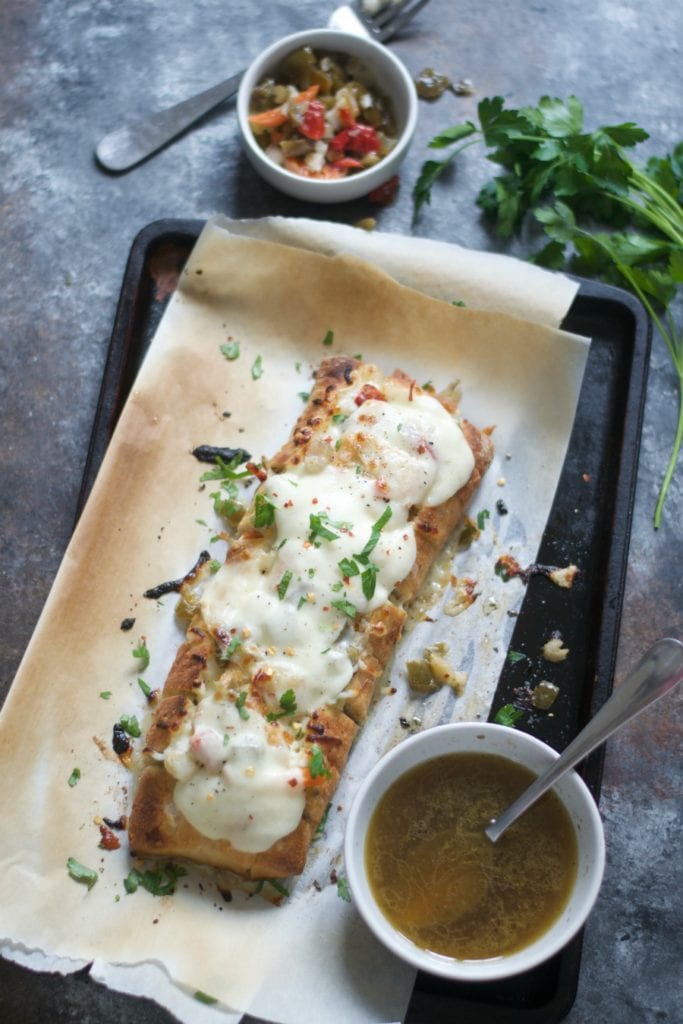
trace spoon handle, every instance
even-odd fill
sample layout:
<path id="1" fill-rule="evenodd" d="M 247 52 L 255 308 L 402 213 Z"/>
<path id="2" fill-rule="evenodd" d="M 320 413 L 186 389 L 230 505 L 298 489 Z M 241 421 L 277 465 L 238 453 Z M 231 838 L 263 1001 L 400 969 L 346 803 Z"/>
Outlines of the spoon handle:
<path id="1" fill-rule="evenodd" d="M 189 127 L 201 117 L 236 93 L 244 71 L 240 71 L 229 78 L 169 108 L 110 132 L 98 144 L 95 151 L 99 163 L 108 170 L 120 172 L 128 169 L 154 153 Z"/>
<path id="2" fill-rule="evenodd" d="M 548 770 L 536 779 L 504 813 L 487 827 L 485 833 L 492 842 L 496 842 L 506 829 L 553 785 L 558 778 L 577 764 L 624 724 L 683 680 L 683 644 L 674 638 L 665 638 L 658 641 L 649 649 L 635 668 L 617 688 L 592 719 L 553 763 Z"/>

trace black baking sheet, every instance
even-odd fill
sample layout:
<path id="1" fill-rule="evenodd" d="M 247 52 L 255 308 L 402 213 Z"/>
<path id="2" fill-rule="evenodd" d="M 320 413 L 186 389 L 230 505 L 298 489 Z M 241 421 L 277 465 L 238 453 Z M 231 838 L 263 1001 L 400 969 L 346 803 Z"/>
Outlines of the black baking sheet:
<path id="1" fill-rule="evenodd" d="M 538 555 L 538 565 L 563 566 L 574 562 L 581 569 L 571 590 L 559 589 L 540 574 L 530 577 L 509 650 L 524 657 L 506 660 L 492 705 L 491 718 L 503 704 L 513 703 L 524 712 L 517 725 L 561 751 L 609 695 L 612 686 L 631 523 L 651 335 L 651 324 L 638 300 L 620 289 L 583 280 L 562 328 L 592 338 L 567 457 Z M 124 276 L 78 506 L 80 512 L 88 496 L 117 419 L 185 261 L 204 224 L 199 221 L 160 220 L 149 225 L 134 239 Z M 581 955 L 581 934 L 549 962 L 517 978 L 486 984 L 456 984 L 419 973 L 405 1024 L 457 1021 L 461 1024 L 555 1024 L 566 1016 L 575 998 Z M 543 678 L 543 663 L 538 651 L 552 630 L 559 631 L 572 656 L 553 668 L 553 679 L 561 688 L 551 712 L 535 712 L 527 700 L 531 687 Z M 601 751 L 586 760 L 580 772 L 598 800 L 602 770 Z M 524 586 L 516 578 L 508 586 Z"/>

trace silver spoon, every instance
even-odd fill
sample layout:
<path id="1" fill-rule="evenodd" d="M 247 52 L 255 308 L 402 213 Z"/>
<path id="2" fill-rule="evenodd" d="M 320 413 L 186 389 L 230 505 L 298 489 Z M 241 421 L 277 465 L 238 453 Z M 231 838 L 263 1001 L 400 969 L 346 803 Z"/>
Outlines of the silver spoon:
<path id="1" fill-rule="evenodd" d="M 683 680 L 683 644 L 674 638 L 665 638 L 658 641 L 649 649 L 635 668 L 617 688 L 592 719 L 567 747 L 558 759 L 521 794 L 514 803 L 485 829 L 486 836 L 495 843 L 511 824 L 533 804 L 564 774 L 582 760 L 624 724 Z"/>

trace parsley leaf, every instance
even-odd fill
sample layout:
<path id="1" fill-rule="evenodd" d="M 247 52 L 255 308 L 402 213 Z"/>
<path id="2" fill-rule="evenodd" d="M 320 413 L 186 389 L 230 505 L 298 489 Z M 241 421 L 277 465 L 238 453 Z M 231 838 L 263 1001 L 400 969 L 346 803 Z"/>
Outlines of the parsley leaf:
<path id="1" fill-rule="evenodd" d="M 89 890 L 95 885 L 99 877 L 96 871 L 85 866 L 72 857 L 68 857 L 66 866 L 70 877 L 76 881 L 85 884 Z"/>
<path id="2" fill-rule="evenodd" d="M 239 342 L 232 342 L 219 345 L 221 352 L 227 360 L 233 361 L 239 357 L 240 353 L 240 346 Z"/>
<path id="3" fill-rule="evenodd" d="M 242 720 L 248 720 L 250 716 L 248 710 L 245 706 L 247 695 L 247 691 L 241 691 L 236 700 L 236 705 L 239 715 Z"/>
<path id="4" fill-rule="evenodd" d="M 488 148 L 487 159 L 500 166 L 500 173 L 482 187 L 476 201 L 502 237 L 522 232 L 533 216 L 549 240 L 531 257 L 535 263 L 626 286 L 640 299 L 665 341 L 678 381 L 678 415 L 669 459 L 665 469 L 653 516 L 654 528 L 660 527 L 663 508 L 683 444 L 683 332 L 676 330 L 670 308 L 683 287 L 683 140 L 665 157 L 652 157 L 641 167 L 631 157 L 629 150 L 650 137 L 646 131 L 630 121 L 589 130 L 584 126 L 583 105 L 574 95 L 562 100 L 543 95 L 536 106 L 506 109 L 502 96 L 484 98 L 477 107 L 479 124 L 469 121 L 448 128 L 431 139 L 430 148 L 449 152 L 443 160 L 426 159 L 413 190 L 414 220 L 431 198 L 436 181 L 466 147 L 480 141 Z"/>
<path id="5" fill-rule="evenodd" d="M 68 779 L 68 785 L 72 788 L 76 786 L 81 777 L 81 769 L 77 767 L 72 770 L 71 774 Z"/>
<path id="6" fill-rule="evenodd" d="M 262 494 L 258 493 L 255 498 L 255 503 L 254 526 L 260 529 L 272 525 L 275 519 L 276 506 L 271 502 Z"/>
<path id="7" fill-rule="evenodd" d="M 233 636 L 225 647 L 219 650 L 217 656 L 218 660 L 222 662 L 229 661 L 232 656 L 241 645 L 243 641 L 237 636 Z"/>
<path id="8" fill-rule="evenodd" d="M 138 645 L 132 652 L 133 657 L 141 660 L 142 664 L 142 671 L 146 670 L 150 663 L 150 653 L 147 647 L 145 637 L 141 637 Z"/>
<path id="9" fill-rule="evenodd" d="M 339 599 L 331 602 L 331 606 L 350 618 L 355 618 L 357 611 L 356 606 L 344 599 Z"/>
<path id="10" fill-rule="evenodd" d="M 272 712 L 267 715 L 267 721 L 274 721 L 287 715 L 291 715 L 295 713 L 297 709 L 296 693 L 290 688 L 281 695 L 279 699 L 279 704 L 282 710 L 279 712 Z"/>
<path id="11" fill-rule="evenodd" d="M 134 738 L 137 738 L 141 736 L 141 728 L 137 718 L 135 715 L 122 715 L 119 722 L 122 729 L 130 736 Z"/>
<path id="12" fill-rule="evenodd" d="M 278 599 L 283 600 L 285 596 L 293 574 L 291 570 L 286 570 L 277 586 Z"/>
<path id="13" fill-rule="evenodd" d="M 311 748 L 311 754 L 308 763 L 308 767 L 311 778 L 327 777 L 331 777 L 331 771 L 327 768 L 322 750 L 317 744 L 313 744 Z"/>
<path id="14" fill-rule="evenodd" d="M 140 886 L 155 896 L 165 896 L 174 894 L 179 879 L 187 874 L 186 868 L 171 863 L 157 865 L 154 869 L 140 870 L 133 868 L 124 879 L 124 887 L 129 895 L 135 893 Z"/>
<path id="15" fill-rule="evenodd" d="M 262 358 L 259 354 L 255 360 L 251 368 L 251 376 L 254 381 L 258 380 L 263 374 L 263 369 Z"/>
<path id="16" fill-rule="evenodd" d="M 338 539 L 339 535 L 331 530 L 325 525 L 329 521 L 329 517 L 325 512 L 318 514 L 311 513 L 309 517 L 309 523 L 310 529 L 309 540 L 316 545 L 318 538 L 332 541 Z"/>
<path id="17" fill-rule="evenodd" d="M 498 710 L 494 718 L 494 723 L 511 727 L 515 727 L 517 722 L 523 715 L 523 711 L 517 708 L 512 704 L 506 704 Z"/>
<path id="18" fill-rule="evenodd" d="M 322 341 L 323 346 L 332 346 L 334 339 L 334 332 L 328 329 L 325 336 Z"/>
<path id="19" fill-rule="evenodd" d="M 387 506 L 377 521 L 372 525 L 370 537 L 360 554 L 355 556 L 361 562 L 366 561 L 369 556 L 376 546 L 379 540 L 381 531 L 388 522 L 392 515 L 392 510 L 390 506 Z"/>
<path id="20" fill-rule="evenodd" d="M 490 514 L 488 509 L 482 509 L 477 516 L 477 527 L 479 531 L 483 531 L 485 527 L 486 520 L 490 518 Z"/>
<path id="21" fill-rule="evenodd" d="M 346 902 L 351 903 L 351 896 L 347 880 L 345 876 L 337 876 L 337 893 L 340 898 Z"/>

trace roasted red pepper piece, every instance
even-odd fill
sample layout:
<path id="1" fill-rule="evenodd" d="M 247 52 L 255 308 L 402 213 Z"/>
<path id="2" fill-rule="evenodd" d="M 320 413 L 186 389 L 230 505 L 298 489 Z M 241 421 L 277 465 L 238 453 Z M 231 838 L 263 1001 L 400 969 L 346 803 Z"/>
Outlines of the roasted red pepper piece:
<path id="1" fill-rule="evenodd" d="M 323 137 L 325 129 L 325 108 L 322 102 L 316 99 L 312 99 L 309 103 L 306 111 L 302 119 L 299 130 L 303 135 L 312 140 L 318 140 Z"/>
<path id="2" fill-rule="evenodd" d="M 330 142 L 330 147 L 334 150 L 345 151 L 363 155 L 379 151 L 380 145 L 379 137 L 375 128 L 369 125 L 355 124 L 347 128 L 342 129 Z"/>
<path id="3" fill-rule="evenodd" d="M 386 182 L 379 186 L 368 194 L 368 198 L 370 202 L 380 205 L 388 205 L 394 201 L 399 185 L 399 176 L 395 175 Z"/>

